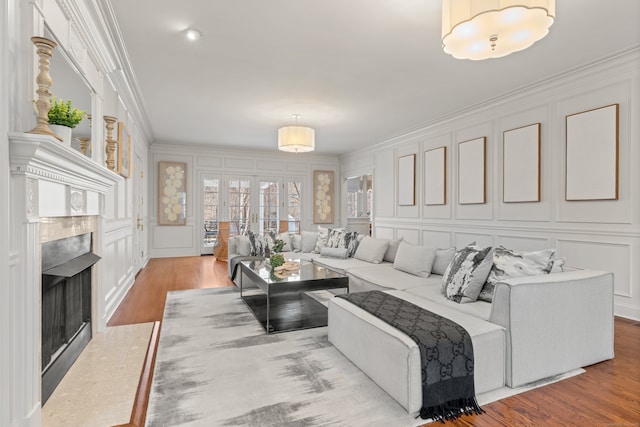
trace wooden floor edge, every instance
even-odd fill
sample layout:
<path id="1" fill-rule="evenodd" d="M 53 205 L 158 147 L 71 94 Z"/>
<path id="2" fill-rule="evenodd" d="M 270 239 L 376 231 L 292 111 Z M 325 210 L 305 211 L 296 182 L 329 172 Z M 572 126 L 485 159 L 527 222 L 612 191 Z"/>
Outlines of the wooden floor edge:
<path id="1" fill-rule="evenodd" d="M 153 375 L 157 350 L 159 341 L 160 322 L 155 320 L 150 338 L 149 343 L 141 373 L 129 423 L 120 425 L 113 427 L 143 427 L 146 419 L 146 413 Z"/>

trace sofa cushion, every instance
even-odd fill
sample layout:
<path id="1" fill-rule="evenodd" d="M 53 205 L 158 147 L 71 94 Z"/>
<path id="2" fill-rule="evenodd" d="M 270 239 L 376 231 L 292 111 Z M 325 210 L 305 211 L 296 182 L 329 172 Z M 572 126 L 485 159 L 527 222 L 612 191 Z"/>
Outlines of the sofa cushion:
<path id="1" fill-rule="evenodd" d="M 437 249 L 436 251 L 434 263 L 432 269 L 432 274 L 444 275 L 447 268 L 456 252 L 456 247 L 451 247 L 446 249 Z"/>
<path id="2" fill-rule="evenodd" d="M 316 246 L 317 236 L 317 232 L 305 231 L 301 231 L 301 244 L 300 251 L 306 253 L 313 252 Z"/>
<path id="3" fill-rule="evenodd" d="M 493 263 L 493 259 L 491 255 L 491 247 L 481 248 L 474 245 L 470 245 L 458 251 L 457 251 L 443 276 L 443 285 L 447 298 L 458 303 L 466 303 L 476 301 L 489 274 Z"/>
<path id="4" fill-rule="evenodd" d="M 432 274 L 428 280 L 421 286 L 408 287 L 404 292 L 430 300 L 444 306 L 475 316 L 484 320 L 489 320 L 491 316 L 492 304 L 484 301 L 476 301 L 472 303 L 460 304 L 448 299 L 441 291 L 441 276 Z M 440 280 L 431 280 L 436 278 Z"/>
<path id="5" fill-rule="evenodd" d="M 433 276 L 426 278 L 409 274 L 393 268 L 393 264 L 386 263 L 376 265 L 366 264 L 359 266 L 354 266 L 347 271 L 349 278 L 351 291 L 380 290 L 396 289 L 401 290 L 416 287 L 422 287 L 432 282 L 438 286 L 442 283 L 440 276 Z M 352 283 L 354 286 L 352 290 Z"/>
<path id="6" fill-rule="evenodd" d="M 348 249 L 347 256 L 353 256 L 357 247 L 358 237 L 358 233 L 354 231 L 348 231 L 342 227 L 337 229 L 329 229 L 329 231 L 326 246 L 330 248 L 344 248 Z"/>
<path id="7" fill-rule="evenodd" d="M 248 235 L 250 241 L 251 247 L 251 251 L 250 256 L 270 256 L 273 239 L 266 235 L 257 234 L 249 230 Z"/>
<path id="8" fill-rule="evenodd" d="M 389 241 L 389 245 L 386 252 L 384 257 L 384 261 L 393 262 L 395 261 L 396 255 L 401 242 L 403 241 L 403 237 L 399 239 L 393 239 Z"/>
<path id="9" fill-rule="evenodd" d="M 520 252 L 500 246 L 493 250 L 493 265 L 488 278 L 480 293 L 478 298 L 484 301 L 491 302 L 493 296 L 495 285 L 498 282 L 511 278 L 531 276 L 547 274 L 552 270 L 554 263 L 555 249 L 548 249 L 540 251 L 528 252 Z"/>
<path id="10" fill-rule="evenodd" d="M 282 232 L 284 233 L 277 234 L 274 239 L 281 240 L 282 240 L 284 244 L 282 250 L 282 252 L 289 252 L 293 250 L 291 241 L 291 237 L 289 233 L 287 232 Z"/>
<path id="11" fill-rule="evenodd" d="M 431 272 L 435 257 L 435 249 L 422 246 L 413 245 L 404 241 L 400 243 L 397 253 L 395 257 L 394 266 L 395 269 L 414 275 L 426 278 L 431 274 Z"/>
<path id="12" fill-rule="evenodd" d="M 387 249 L 389 242 L 387 239 L 379 239 L 368 236 L 365 236 L 360 243 L 354 255 L 354 258 L 371 263 L 378 264 L 382 262 Z"/>
<path id="13" fill-rule="evenodd" d="M 301 242 L 302 236 L 299 234 L 294 234 L 292 235 L 291 236 L 291 245 L 292 249 L 291 250 L 295 252 L 297 251 L 301 251 Z M 314 248 L 315 246 L 315 241 L 314 243 Z"/>
<path id="14" fill-rule="evenodd" d="M 379 266 L 377 265 L 373 265 L 370 263 L 354 258 L 349 258 L 343 259 L 324 257 L 317 255 L 313 255 L 313 262 L 316 264 L 337 272 L 341 274 L 347 274 L 347 272 L 354 268 L 374 268 Z"/>
<path id="15" fill-rule="evenodd" d="M 323 247 L 320 252 L 320 256 L 323 257 L 343 259 L 347 259 L 348 252 L 347 248 L 341 247 Z"/>
<path id="16" fill-rule="evenodd" d="M 251 244 L 250 240 L 248 236 L 237 236 L 236 241 L 237 254 L 241 256 L 250 256 L 252 251 Z"/>

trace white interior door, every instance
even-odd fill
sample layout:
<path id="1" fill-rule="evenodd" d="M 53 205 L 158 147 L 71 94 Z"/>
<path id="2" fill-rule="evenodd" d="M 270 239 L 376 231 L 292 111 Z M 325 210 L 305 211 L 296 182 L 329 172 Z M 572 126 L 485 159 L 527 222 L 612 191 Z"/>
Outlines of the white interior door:
<path id="1" fill-rule="evenodd" d="M 144 201 L 144 172 L 142 160 L 136 152 L 134 159 L 132 179 L 133 195 L 133 217 L 135 221 L 134 233 L 133 240 L 135 265 L 138 269 L 143 268 L 145 256 L 145 235 L 146 211 Z"/>
<path id="2" fill-rule="evenodd" d="M 209 255 L 213 253 L 213 249 L 218 239 L 218 225 L 222 212 L 222 199 L 221 195 L 222 181 L 221 177 L 217 175 L 207 174 L 200 174 L 200 187 L 201 201 L 200 218 L 201 254 L 205 255 Z"/>

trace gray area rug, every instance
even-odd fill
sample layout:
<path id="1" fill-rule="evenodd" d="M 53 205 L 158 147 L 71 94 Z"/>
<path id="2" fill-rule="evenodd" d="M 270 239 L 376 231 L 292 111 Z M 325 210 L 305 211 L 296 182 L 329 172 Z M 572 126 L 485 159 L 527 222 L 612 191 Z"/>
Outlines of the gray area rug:
<path id="1" fill-rule="evenodd" d="M 168 293 L 146 420 L 146 426 L 320 426 L 325 425 L 348 426 L 414 426 L 426 423 L 409 414 L 328 342 L 326 327 L 271 335 L 267 335 L 241 300 L 235 288 L 179 291 Z M 478 397 L 480 405 L 562 379 L 558 377 L 516 390 L 505 388 Z"/>

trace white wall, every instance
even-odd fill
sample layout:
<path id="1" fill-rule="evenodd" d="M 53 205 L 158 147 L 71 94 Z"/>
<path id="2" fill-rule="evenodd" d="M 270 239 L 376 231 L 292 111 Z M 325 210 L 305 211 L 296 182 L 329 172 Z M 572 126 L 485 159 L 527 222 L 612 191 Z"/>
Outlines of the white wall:
<path id="1" fill-rule="evenodd" d="M 0 14 L 0 180 L 0 203 L 10 208 L 0 218 L 0 228 L 3 238 L 0 244 L 0 275 L 6 279 L 0 282 L 0 341 L 10 344 L 0 354 L 0 426 L 40 426 L 40 409 L 39 368 L 35 373 L 31 367 L 39 367 L 39 361 L 34 358 L 31 343 L 39 341 L 39 314 L 34 314 L 24 322 L 25 313 L 35 312 L 32 307 L 21 307 L 14 304 L 23 288 L 22 278 L 28 272 L 40 269 L 39 261 L 26 256 L 22 253 L 10 223 L 28 222 L 10 213 L 25 194 L 9 194 L 9 147 L 8 132 L 25 132 L 33 128 L 35 123 L 32 101 L 35 97 L 35 76 L 37 72 L 37 57 L 30 37 L 45 34 L 45 23 L 51 30 L 59 44 L 58 50 L 64 50 L 88 83 L 94 120 L 91 133 L 93 147 L 92 158 L 97 164 L 104 165 L 105 133 L 103 120 L 105 95 L 115 94 L 120 101 L 115 115 L 129 127 L 134 145 L 132 150 L 140 155 L 143 162 L 138 171 L 145 170 L 149 137 L 139 104 L 126 80 L 122 76 L 122 51 L 113 43 L 107 21 L 97 18 L 102 14 L 97 3 L 78 0 L 59 2 L 51 0 L 9 0 L 2 3 Z M 136 271 L 144 261 L 134 258 L 132 250 L 135 231 L 132 213 L 132 179 L 123 180 L 105 197 L 104 244 L 103 258 L 97 266 L 100 276 L 103 316 L 95 321 L 102 328 L 133 282 Z M 55 96 L 56 71 L 53 67 L 50 73 L 53 80 L 52 92 Z M 147 199 L 146 189 L 143 185 L 143 197 Z"/>
<path id="2" fill-rule="evenodd" d="M 444 247 L 451 245 L 462 246 L 474 240 L 483 245 L 502 245 L 521 250 L 532 250 L 555 247 L 568 264 L 581 267 L 613 271 L 615 275 L 615 314 L 640 320 L 640 180 L 637 166 L 640 162 L 640 55 L 637 50 L 558 77 L 442 120 L 408 135 L 402 136 L 377 146 L 372 150 L 351 153 L 341 158 L 342 177 L 351 176 L 362 169 L 361 165 L 370 165 L 374 171 L 375 235 L 382 237 L 402 237 L 415 243 Z M 565 115 L 619 103 L 619 199 L 607 201 L 565 201 Z M 541 201 L 533 203 L 502 203 L 502 136 L 504 131 L 537 122 L 541 123 Z M 457 143 L 483 136 L 487 138 L 486 165 L 486 204 L 462 205 L 457 203 Z M 423 185 L 424 151 L 441 146 L 447 146 L 447 204 L 440 206 L 423 205 Z M 407 154 L 417 154 L 416 191 L 417 201 L 415 206 L 397 206 L 397 158 Z"/>
<path id="3" fill-rule="evenodd" d="M 192 256 L 201 254 L 201 225 L 202 217 L 200 212 L 202 199 L 199 195 L 202 173 L 222 177 L 226 175 L 272 177 L 303 177 L 302 204 L 302 216 L 301 229 L 308 230 L 313 228 L 312 189 L 313 170 L 333 170 L 336 175 L 334 193 L 335 200 L 340 200 L 339 171 L 339 160 L 337 156 L 323 156 L 311 154 L 295 154 L 278 152 L 274 147 L 273 151 L 253 151 L 249 153 L 245 150 L 237 150 L 224 148 L 162 144 L 153 144 L 150 149 L 148 170 L 150 194 L 149 213 L 150 235 L 150 257 Z M 187 166 L 187 220 L 185 226 L 170 226 L 158 225 L 157 211 L 158 203 L 158 165 L 159 161 L 170 161 L 185 162 Z M 340 224 L 340 210 L 336 202 L 334 224 L 322 224 L 329 227 Z M 227 219 L 227 209 L 221 207 L 221 219 Z"/>

